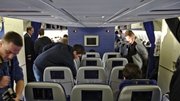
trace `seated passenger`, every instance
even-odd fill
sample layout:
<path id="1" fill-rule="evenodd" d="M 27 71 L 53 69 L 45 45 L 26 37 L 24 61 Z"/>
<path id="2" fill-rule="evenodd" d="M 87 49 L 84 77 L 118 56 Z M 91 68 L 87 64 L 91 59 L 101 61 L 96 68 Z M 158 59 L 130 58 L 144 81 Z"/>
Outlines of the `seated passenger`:
<path id="1" fill-rule="evenodd" d="M 83 46 L 79 44 L 76 44 L 72 47 L 68 45 L 61 43 L 54 43 L 50 44 L 44 47 L 44 52 L 39 55 L 35 60 L 33 66 L 33 71 L 37 82 L 38 81 L 43 81 L 43 73 L 45 68 L 51 66 L 66 66 L 70 68 L 75 79 L 76 75 L 76 69 L 74 65 L 74 58 L 78 58 L 79 57 L 83 55 L 81 54 L 85 54 L 85 50 Z"/>
<path id="2" fill-rule="evenodd" d="M 97 52 L 93 49 L 90 49 L 89 52 Z"/>
<path id="3" fill-rule="evenodd" d="M 122 69 L 122 73 L 125 81 L 126 80 L 139 79 L 143 78 L 142 77 L 142 71 L 141 70 L 136 64 L 132 63 L 127 63 L 129 64 L 126 64 L 123 70 Z M 119 95 L 119 91 L 120 90 L 114 92 L 114 98 L 117 99 Z M 122 82 L 119 84 L 121 85 L 124 83 Z"/>
<path id="4" fill-rule="evenodd" d="M 142 71 L 140 69 L 136 64 L 133 63 L 129 63 L 125 65 L 125 67 L 122 72 L 123 74 L 124 80 L 138 79 L 141 79 L 142 75 Z"/>

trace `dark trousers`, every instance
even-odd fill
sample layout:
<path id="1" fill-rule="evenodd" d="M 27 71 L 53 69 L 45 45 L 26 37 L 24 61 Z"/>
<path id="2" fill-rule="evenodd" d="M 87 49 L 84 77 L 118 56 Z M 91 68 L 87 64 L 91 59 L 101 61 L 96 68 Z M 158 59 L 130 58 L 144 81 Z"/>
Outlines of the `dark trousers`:
<path id="1" fill-rule="evenodd" d="M 33 71 L 33 61 L 26 60 L 26 64 L 27 78 L 27 82 L 31 82 L 35 81 L 35 79 Z"/>
<path id="2" fill-rule="evenodd" d="M 145 59 L 147 60 L 143 60 L 143 65 L 141 71 L 142 69 L 142 79 L 147 79 L 148 70 L 149 60 L 150 59 Z"/>
<path id="3" fill-rule="evenodd" d="M 149 78 L 152 79 L 157 80 L 158 76 L 158 72 L 159 64 L 159 56 L 155 56 L 154 59 L 154 68 Z"/>

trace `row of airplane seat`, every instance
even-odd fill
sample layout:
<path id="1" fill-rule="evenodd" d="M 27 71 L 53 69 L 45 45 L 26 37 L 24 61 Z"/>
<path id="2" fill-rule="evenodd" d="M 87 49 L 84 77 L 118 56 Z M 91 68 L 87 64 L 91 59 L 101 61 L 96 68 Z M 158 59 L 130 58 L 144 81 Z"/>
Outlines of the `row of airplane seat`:
<path id="1" fill-rule="evenodd" d="M 76 61 L 78 60 L 74 60 L 75 66 L 77 69 L 82 66 L 101 66 L 103 67 L 114 66 L 112 67 L 117 66 L 122 66 L 128 63 L 127 59 L 125 58 L 110 58 L 105 61 L 107 62 L 103 62 L 100 58 L 82 58 L 84 59 L 78 62 Z"/>
<path id="2" fill-rule="evenodd" d="M 77 69 L 82 66 L 88 66 L 86 65 L 93 66 L 101 66 L 105 67 L 106 61 L 111 58 L 121 58 L 120 53 L 116 52 L 108 52 L 104 53 L 103 58 L 102 56 L 102 60 L 99 53 L 97 52 L 86 52 L 86 54 L 81 57 L 81 61 L 78 57 L 78 59 L 74 59 L 74 63 L 76 68 Z M 89 61 L 89 63 L 86 62 Z"/>
<path id="3" fill-rule="evenodd" d="M 94 83 L 103 84 L 109 84 L 113 91 L 118 90 L 119 84 L 123 79 L 122 71 L 124 67 L 125 66 L 120 66 L 113 68 L 108 80 L 107 81 L 107 77 L 105 69 L 102 67 L 94 67 L 91 66 L 87 67 L 81 67 L 77 72 L 77 76 L 75 82 L 71 71 L 68 67 L 47 67 L 44 72 L 43 81 L 57 82 L 62 84 L 65 89 L 67 95 L 70 95 L 72 89 L 75 84 L 96 84 Z"/>
<path id="4" fill-rule="evenodd" d="M 118 52 L 107 52 L 105 53 L 104 53 L 102 57 L 102 61 L 105 62 L 107 59 L 112 58 L 118 57 L 116 58 L 121 57 L 120 53 Z M 82 55 L 81 60 L 83 60 L 85 58 L 101 58 L 100 54 L 97 52 L 86 52 L 86 54 Z"/>
<path id="5" fill-rule="evenodd" d="M 109 79 L 109 76 L 111 72 L 112 68 L 116 67 L 117 66 L 125 66 L 128 62 L 126 58 L 111 58 L 107 60 L 104 64 L 106 64 L 104 66 L 101 64 L 103 64 L 100 58 L 83 58 L 83 59 L 80 64 L 80 67 L 77 67 L 76 65 L 78 64 L 75 62 L 74 61 L 76 69 L 77 70 L 81 67 L 88 66 L 94 66 L 104 67 L 107 75 L 107 79 Z"/>
<path id="6" fill-rule="evenodd" d="M 66 94 L 63 85 L 53 82 L 32 82 L 27 84 L 25 88 L 25 93 L 26 101 L 161 101 L 162 97 L 162 93 L 160 88 L 157 85 L 156 81 L 152 80 L 125 80 L 120 84 L 119 85 L 119 90 L 113 92 L 110 86 L 109 85 L 91 84 L 87 84 L 75 85 L 72 89 L 70 96 L 66 96 Z"/>

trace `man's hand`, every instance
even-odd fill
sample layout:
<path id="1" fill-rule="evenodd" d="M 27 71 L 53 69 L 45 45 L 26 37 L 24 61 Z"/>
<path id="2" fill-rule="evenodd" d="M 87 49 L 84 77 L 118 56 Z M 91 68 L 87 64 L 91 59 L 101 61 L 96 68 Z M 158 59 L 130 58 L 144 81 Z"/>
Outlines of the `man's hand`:
<path id="1" fill-rule="evenodd" d="M 19 97 L 17 97 L 13 99 L 16 101 L 20 101 Z"/>
<path id="2" fill-rule="evenodd" d="M 5 87 L 9 85 L 10 80 L 9 76 L 3 76 L 0 81 L 0 88 L 1 88 Z"/>
<path id="3" fill-rule="evenodd" d="M 31 58 L 28 58 L 29 61 L 31 61 Z"/>

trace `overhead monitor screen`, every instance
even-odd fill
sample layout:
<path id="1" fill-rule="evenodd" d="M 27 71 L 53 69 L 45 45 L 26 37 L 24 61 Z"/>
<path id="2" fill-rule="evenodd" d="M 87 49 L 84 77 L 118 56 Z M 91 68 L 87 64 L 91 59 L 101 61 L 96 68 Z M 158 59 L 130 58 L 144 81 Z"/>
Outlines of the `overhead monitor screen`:
<path id="1" fill-rule="evenodd" d="M 87 38 L 87 45 L 96 45 L 96 38 Z"/>
<path id="2" fill-rule="evenodd" d="M 99 37 L 96 35 L 91 36 L 87 35 L 89 36 L 84 36 L 84 45 L 87 46 L 98 46 L 99 44 L 99 39 L 98 41 Z"/>

